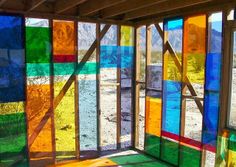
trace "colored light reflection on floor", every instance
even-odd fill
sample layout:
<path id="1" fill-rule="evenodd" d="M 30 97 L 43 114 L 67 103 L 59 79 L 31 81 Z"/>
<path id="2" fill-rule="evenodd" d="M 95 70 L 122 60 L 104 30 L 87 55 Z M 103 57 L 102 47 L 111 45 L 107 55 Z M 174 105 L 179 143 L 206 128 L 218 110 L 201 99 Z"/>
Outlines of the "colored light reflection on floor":
<path id="1" fill-rule="evenodd" d="M 56 166 L 61 167 L 138 167 L 168 167 L 168 165 L 167 165 L 162 162 L 160 162 L 146 155 L 135 153 L 136 154 L 120 155 L 114 156 L 95 159 L 82 161 L 75 161 L 67 163 L 61 164 L 56 165 Z"/>

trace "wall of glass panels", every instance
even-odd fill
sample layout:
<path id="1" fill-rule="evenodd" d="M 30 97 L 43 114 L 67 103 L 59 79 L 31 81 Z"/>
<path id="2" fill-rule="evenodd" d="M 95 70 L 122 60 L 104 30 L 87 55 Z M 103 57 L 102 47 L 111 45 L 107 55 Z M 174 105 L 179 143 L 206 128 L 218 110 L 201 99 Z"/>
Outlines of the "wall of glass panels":
<path id="1" fill-rule="evenodd" d="M 200 166 L 201 162 L 201 146 L 203 111 L 204 86 L 205 78 L 205 69 L 206 47 L 206 15 L 199 15 L 185 18 L 184 23 L 183 63 L 183 79 L 182 95 L 183 99 L 182 104 L 181 135 L 180 166 L 190 166 L 190 159 L 192 159 L 191 164 L 195 166 Z"/>
<path id="2" fill-rule="evenodd" d="M 182 75 L 181 71 L 182 61 L 182 49 L 183 27 L 183 18 L 174 18 L 176 19 L 164 20 L 164 44 L 167 48 L 167 45 L 171 46 L 176 54 L 170 52 L 169 50 L 164 50 L 164 64 L 163 75 L 164 79 L 163 84 L 163 101 L 162 124 L 162 131 L 161 133 L 162 137 L 161 141 L 162 143 L 161 148 L 162 146 L 161 158 L 166 161 L 172 163 L 170 164 L 178 165 L 179 147 L 180 124 L 181 118 L 181 97 Z"/>
<path id="3" fill-rule="evenodd" d="M 26 60 L 27 88 L 26 92 L 27 96 L 27 100 L 26 109 L 28 125 L 28 139 L 30 140 L 31 135 L 33 134 L 38 125 L 39 127 L 43 119 L 44 115 L 50 111 L 52 96 L 52 86 L 50 85 L 51 73 L 50 67 L 51 57 L 51 30 L 49 27 L 49 20 L 45 19 L 26 18 L 25 22 L 26 28 L 25 32 L 26 34 Z M 53 138 L 52 133 L 52 117 L 50 117 L 36 138 L 30 146 L 29 145 L 30 164 L 34 165 L 40 161 L 40 164 L 49 164 L 53 162 L 53 147 L 52 142 Z"/>
<path id="4" fill-rule="evenodd" d="M 84 64 L 82 69 L 78 74 L 78 94 L 79 98 L 78 102 L 79 106 L 79 139 L 80 157 L 92 156 L 92 154 L 96 153 L 98 146 L 98 140 L 99 136 L 98 129 L 98 125 L 97 102 L 97 86 L 96 75 L 98 72 L 98 65 L 96 61 L 96 49 L 92 54 L 87 62 L 81 62 L 83 57 L 90 48 L 96 38 L 96 24 L 82 22 L 78 22 L 78 62 Z"/>
<path id="5" fill-rule="evenodd" d="M 147 91 L 146 100 L 146 107 L 145 136 L 145 151 L 149 154 L 155 157 L 160 158 L 160 149 L 161 125 L 162 103 L 162 52 L 163 40 L 160 35 L 155 26 L 156 25 L 152 25 L 148 27 L 148 36 L 147 40 L 150 42 L 149 45 L 149 50 L 147 54 L 147 82 L 146 93 Z M 158 26 L 162 29 L 163 24 L 161 23 L 156 26 Z"/>
<path id="6" fill-rule="evenodd" d="M 221 77 L 222 55 L 222 13 L 220 12 L 211 14 L 208 18 L 208 44 L 207 53 L 206 66 L 205 95 L 205 99 L 204 103 L 205 105 L 204 109 L 203 122 L 204 122 L 203 129 L 203 135 L 202 139 L 204 151 L 205 150 L 213 154 L 210 154 L 213 159 L 215 159 L 217 136 L 218 132 L 218 128 L 220 97 L 220 87 Z M 211 164 L 212 167 L 215 164 Z"/>
<path id="7" fill-rule="evenodd" d="M 117 70 L 119 63 L 118 65 L 117 46 L 117 26 L 113 25 L 112 25 L 101 41 L 100 54 L 100 94 L 101 116 L 100 118 L 101 122 L 101 149 L 104 150 L 113 150 L 117 148 L 117 87 L 118 89 L 117 82 Z M 101 24 L 101 28 L 105 27 Z M 111 128 L 106 128 L 109 127 Z"/>
<path id="8" fill-rule="evenodd" d="M 16 166 L 16 164 L 20 166 L 27 166 L 27 136 L 26 125 L 25 102 L 25 65 L 24 42 L 24 18 L 20 16 L 1 15 L 0 18 L 0 158 L 0 164 L 3 166 Z"/>
<path id="9" fill-rule="evenodd" d="M 53 34 L 53 59 L 54 81 L 54 96 L 57 97 L 66 83 L 70 76 L 74 71 L 75 67 L 76 53 L 75 47 L 76 47 L 75 34 L 76 32 L 74 22 L 70 21 L 53 20 L 53 28 L 52 26 Z M 65 159 L 72 158 L 76 156 L 75 130 L 75 97 L 74 90 L 76 85 L 72 84 L 56 108 L 54 112 L 55 125 L 56 155 L 56 159 L 59 161 Z"/>
<path id="10" fill-rule="evenodd" d="M 134 54 L 134 30 L 132 27 L 126 26 L 121 26 L 120 34 L 121 32 L 120 46 L 119 51 L 120 49 L 120 67 L 121 73 L 120 80 L 121 98 L 121 148 L 126 148 L 131 147 L 132 132 L 133 112 L 133 108 L 132 104 L 133 100 L 132 96 L 134 92 L 133 91 L 133 87 L 132 83 L 133 77 L 133 72 L 134 64 L 133 66 Z"/>

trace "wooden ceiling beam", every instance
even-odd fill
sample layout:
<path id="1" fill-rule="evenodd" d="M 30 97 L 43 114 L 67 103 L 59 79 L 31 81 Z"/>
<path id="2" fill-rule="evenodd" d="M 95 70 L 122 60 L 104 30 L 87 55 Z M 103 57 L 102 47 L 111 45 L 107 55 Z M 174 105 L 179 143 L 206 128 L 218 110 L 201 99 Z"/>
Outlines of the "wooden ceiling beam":
<path id="1" fill-rule="evenodd" d="M 91 0 L 79 6 L 79 15 L 82 16 L 87 16 L 98 11 L 106 8 L 111 7 L 113 6 L 124 2 L 128 2 L 130 0 Z"/>
<path id="2" fill-rule="evenodd" d="M 157 4 L 168 0 L 129 0 L 129 1 L 122 3 L 110 8 L 105 9 L 101 11 L 101 18 L 108 18 L 119 15 L 124 13 L 129 12 L 146 7 Z"/>
<path id="3" fill-rule="evenodd" d="M 168 0 L 167 2 L 163 2 L 149 7 L 144 8 L 130 12 L 126 13 L 124 17 L 124 20 L 130 20 L 134 19 L 151 15 L 159 13 L 162 13 L 167 11 L 171 11 L 177 9 L 183 8 L 200 4 L 207 3 L 213 1 L 218 1 L 216 0 L 176 0 L 174 3 L 173 0 Z"/>
<path id="4" fill-rule="evenodd" d="M 57 0 L 55 4 L 55 13 L 58 14 L 70 9 L 87 1 L 89 0 Z"/>
<path id="5" fill-rule="evenodd" d="M 210 4 L 200 4 L 194 7 L 194 8 L 190 6 L 182 9 L 178 9 L 171 11 L 167 11 L 159 14 L 151 15 L 150 16 L 139 19 L 135 22 L 135 27 L 139 27 L 148 24 L 155 24 L 159 22 L 162 22 L 164 18 L 174 17 L 179 16 L 183 16 L 183 17 L 191 15 L 196 15 L 204 13 L 209 13 L 216 12 L 224 10 L 229 10 L 233 8 L 233 6 L 236 6 L 236 1 L 234 2 L 230 0 L 221 0 L 225 2 L 226 3 L 219 2 L 217 3 L 213 2 Z"/>
<path id="6" fill-rule="evenodd" d="M 4 3 L 8 0 L 0 0 L 0 8 Z"/>
<path id="7" fill-rule="evenodd" d="M 30 11 L 34 10 L 36 8 L 43 3 L 47 1 L 45 0 L 33 0 L 29 1 L 29 6 L 27 10 Z"/>

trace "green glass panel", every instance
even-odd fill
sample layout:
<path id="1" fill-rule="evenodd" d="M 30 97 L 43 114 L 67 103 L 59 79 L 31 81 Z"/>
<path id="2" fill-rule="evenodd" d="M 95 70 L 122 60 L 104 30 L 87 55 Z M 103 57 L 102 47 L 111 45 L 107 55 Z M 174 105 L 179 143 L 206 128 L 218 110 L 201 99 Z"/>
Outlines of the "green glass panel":
<path id="1" fill-rule="evenodd" d="M 161 159 L 172 164 L 177 165 L 178 165 L 178 158 L 179 152 L 178 154 L 179 148 L 179 147 L 178 143 L 176 143 L 172 141 L 170 141 L 167 139 L 162 138 L 161 141 L 161 145 L 162 149 L 161 147 L 162 152 L 161 153 Z"/>
<path id="2" fill-rule="evenodd" d="M 50 29 L 45 27 L 26 27 L 26 62 L 29 63 L 46 63 L 50 62 L 51 48 Z"/>
<path id="3" fill-rule="evenodd" d="M 147 153 L 155 157 L 159 158 L 160 156 L 160 138 L 156 136 L 152 135 L 146 133 L 145 140 L 145 149 L 146 153 Z"/>
<path id="4" fill-rule="evenodd" d="M 27 63 L 27 76 L 49 76 L 50 74 L 50 64 L 48 63 Z"/>
<path id="5" fill-rule="evenodd" d="M 231 132 L 229 139 L 229 149 L 233 151 L 236 151 L 236 134 L 232 133 Z"/>
<path id="6" fill-rule="evenodd" d="M 54 63 L 54 75 L 70 75 L 74 73 L 75 68 L 75 64 L 73 63 Z M 87 62 L 89 63 L 82 63 L 78 64 L 78 66 L 76 72 L 77 75 L 82 74 L 96 74 L 98 70 L 97 69 L 97 63 L 93 63 Z"/>
<path id="7" fill-rule="evenodd" d="M 4 166 L 15 166 L 17 163 L 17 166 L 28 166 L 27 163 L 27 159 L 26 144 L 27 146 L 26 139 L 26 124 L 25 113 L 13 113 L 15 114 L 0 115 L 0 155 L 1 159 L 0 164 Z"/>
<path id="8" fill-rule="evenodd" d="M 201 163 L 201 152 L 192 148 L 184 146 L 181 146 L 180 153 L 181 151 L 180 166 L 183 167 L 200 167 Z"/>

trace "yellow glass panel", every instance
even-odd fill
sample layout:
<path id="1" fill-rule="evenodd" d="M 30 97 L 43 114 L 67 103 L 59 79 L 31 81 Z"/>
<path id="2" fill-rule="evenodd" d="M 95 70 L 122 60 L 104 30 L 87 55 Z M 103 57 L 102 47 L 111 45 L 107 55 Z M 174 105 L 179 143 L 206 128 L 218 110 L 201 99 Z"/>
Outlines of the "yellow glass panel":
<path id="1" fill-rule="evenodd" d="M 121 46 L 133 46 L 133 28 L 129 26 L 121 26 Z"/>
<path id="2" fill-rule="evenodd" d="M 11 102 L 9 103 L 0 103 L 1 112 L 2 116 L 4 114 L 11 114 L 15 113 L 24 112 L 24 102 Z"/>
<path id="3" fill-rule="evenodd" d="M 232 167 L 236 166 L 236 152 L 231 150 L 229 150 L 228 153 L 228 167 Z"/>
<path id="4" fill-rule="evenodd" d="M 74 22 L 68 21 L 64 21 L 54 20 L 53 23 L 53 54 L 56 55 L 75 55 L 75 37 Z"/>
<path id="5" fill-rule="evenodd" d="M 59 104 L 54 111 L 55 127 L 56 147 L 56 151 L 57 159 L 61 159 L 75 157 L 75 149 L 76 151 L 75 144 L 75 139 L 76 141 L 75 134 L 75 119 L 74 96 L 74 84 L 72 84 L 70 88 L 68 90 Z M 62 89 L 66 82 L 65 80 L 57 80 L 60 82 L 55 82 L 54 85 L 54 91 L 55 97 L 57 96 Z"/>
<path id="6" fill-rule="evenodd" d="M 204 82 L 205 72 L 205 66 L 206 46 L 206 16 L 204 15 L 199 15 L 201 16 L 196 16 L 187 18 L 184 23 L 184 70 L 183 72 L 184 76 L 183 80 L 184 82 L 188 82 L 188 80 L 189 79 L 191 83 L 198 83 L 203 84 Z M 187 79 L 185 76 L 189 78 Z"/>
<path id="7" fill-rule="evenodd" d="M 154 135 L 160 137 L 161 133 L 161 114 L 162 104 L 162 100 L 157 98 L 146 97 L 146 129 L 146 133 Z"/>
<path id="8" fill-rule="evenodd" d="M 164 70 L 163 74 L 164 76 L 164 80 L 168 80 L 177 81 L 181 82 L 182 78 L 180 69 L 181 67 L 181 60 L 182 62 L 181 57 L 182 55 L 181 54 L 177 54 L 177 56 L 171 55 L 167 50 L 164 56 Z M 178 63 L 180 66 L 180 68 L 178 68 Z"/>

